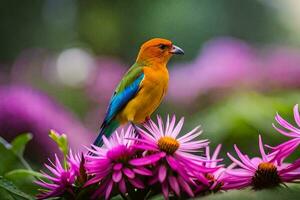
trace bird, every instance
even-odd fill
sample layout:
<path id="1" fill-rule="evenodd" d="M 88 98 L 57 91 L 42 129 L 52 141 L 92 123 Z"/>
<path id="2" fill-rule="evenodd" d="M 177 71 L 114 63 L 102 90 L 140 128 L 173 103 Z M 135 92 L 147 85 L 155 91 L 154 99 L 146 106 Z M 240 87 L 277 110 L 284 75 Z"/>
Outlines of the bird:
<path id="1" fill-rule="evenodd" d="M 145 122 L 150 119 L 151 114 L 157 109 L 166 94 L 168 88 L 169 76 L 167 65 L 168 62 L 173 55 L 181 55 L 185 53 L 181 48 L 175 45 L 169 40 L 161 38 L 153 38 L 142 44 L 135 62 L 122 78 L 115 90 L 111 98 L 99 133 L 93 145 L 101 147 L 103 144 L 102 136 L 105 135 L 108 139 L 112 133 L 120 126 L 127 123 L 136 124 L 140 124 Z"/>

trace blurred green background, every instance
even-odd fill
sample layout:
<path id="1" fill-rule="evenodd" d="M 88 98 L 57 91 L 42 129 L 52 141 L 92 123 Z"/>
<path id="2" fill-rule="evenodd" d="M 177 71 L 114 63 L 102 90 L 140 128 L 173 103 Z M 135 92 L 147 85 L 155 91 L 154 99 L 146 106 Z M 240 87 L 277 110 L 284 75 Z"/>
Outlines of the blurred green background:
<path id="1" fill-rule="evenodd" d="M 140 45 L 145 41 L 154 37 L 161 37 L 169 39 L 185 50 L 185 56 L 173 58 L 169 64 L 170 74 L 170 92 L 157 112 L 163 116 L 174 113 L 179 117 L 184 116 L 186 120 L 185 132 L 200 124 L 204 130 L 203 137 L 211 139 L 212 147 L 219 143 L 225 144 L 221 155 L 233 150 L 232 144 L 236 143 L 243 150 L 253 155 L 257 154 L 258 133 L 262 135 L 266 143 L 274 145 L 286 139 L 276 132 L 272 127 L 276 111 L 293 123 L 292 107 L 299 102 L 300 74 L 300 2 L 296 0 L 233 0 L 147 1 L 55 0 L 29 0 L 25 1 L 2 0 L 0 10 L 0 83 L 2 92 L 0 96 L 0 135 L 8 140 L 23 132 L 32 132 L 34 136 L 32 143 L 26 152 L 27 157 L 36 162 L 41 158 L 34 150 L 39 147 L 47 157 L 53 146 L 47 135 L 49 128 L 68 133 L 72 147 L 76 149 L 92 141 L 99 129 L 109 98 L 122 75 L 134 61 Z"/>

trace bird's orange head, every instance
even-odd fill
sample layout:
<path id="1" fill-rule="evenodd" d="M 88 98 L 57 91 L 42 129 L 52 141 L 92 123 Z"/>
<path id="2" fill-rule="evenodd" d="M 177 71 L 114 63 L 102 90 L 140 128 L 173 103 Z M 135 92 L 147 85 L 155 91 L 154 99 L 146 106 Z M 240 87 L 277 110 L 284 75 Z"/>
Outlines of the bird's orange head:
<path id="1" fill-rule="evenodd" d="M 172 55 L 177 54 L 184 54 L 184 51 L 180 48 L 176 46 L 170 41 L 166 39 L 158 38 L 154 38 L 144 43 L 141 47 L 137 58 L 137 62 L 139 63 L 154 64 L 158 63 L 163 64 L 167 64 L 167 63 L 172 56 Z"/>

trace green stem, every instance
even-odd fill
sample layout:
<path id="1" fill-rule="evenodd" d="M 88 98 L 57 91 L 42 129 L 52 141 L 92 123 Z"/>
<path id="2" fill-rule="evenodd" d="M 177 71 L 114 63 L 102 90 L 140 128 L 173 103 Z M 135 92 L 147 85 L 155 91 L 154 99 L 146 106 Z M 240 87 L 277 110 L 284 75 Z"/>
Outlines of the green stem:
<path id="1" fill-rule="evenodd" d="M 22 164 L 23 164 L 26 169 L 33 171 L 33 170 L 27 161 L 21 156 L 15 153 L 14 153 L 20 160 Z M 4 148 L 11 149 L 12 147 L 12 145 L 4 139 L 1 137 L 0 138 L 0 143 L 1 143 L 6 147 Z"/>
<path id="2" fill-rule="evenodd" d="M 29 164 L 22 156 L 18 156 L 18 157 L 26 169 L 31 170 L 29 171 L 33 171 L 33 170 Z"/>

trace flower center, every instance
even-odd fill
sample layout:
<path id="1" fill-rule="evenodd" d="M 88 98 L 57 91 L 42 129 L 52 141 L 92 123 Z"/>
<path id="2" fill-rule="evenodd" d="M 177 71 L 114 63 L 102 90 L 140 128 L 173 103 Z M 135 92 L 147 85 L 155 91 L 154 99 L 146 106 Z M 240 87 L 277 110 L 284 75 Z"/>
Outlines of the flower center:
<path id="1" fill-rule="evenodd" d="M 203 187 L 199 187 L 199 189 L 195 191 L 195 194 L 206 195 L 211 193 L 215 193 L 221 190 L 224 183 L 222 181 L 216 180 L 214 174 L 210 173 L 207 173 L 203 175 L 207 178 L 208 182 L 209 180 L 209 185 L 204 185 L 201 183 L 199 184 Z"/>
<path id="2" fill-rule="evenodd" d="M 206 173 L 208 174 L 205 174 L 205 177 L 210 181 L 215 181 L 214 175 L 210 173 Z"/>
<path id="3" fill-rule="evenodd" d="M 167 136 L 163 136 L 165 137 L 161 137 L 158 141 L 158 145 L 159 149 L 169 154 L 173 154 L 179 147 L 180 146 L 179 142 L 175 139 L 174 138 Z"/>
<path id="4" fill-rule="evenodd" d="M 213 188 L 209 189 L 211 192 L 218 192 L 220 189 L 221 191 L 221 189 L 224 184 L 223 182 L 216 180 L 214 175 L 210 173 L 208 173 L 204 176 L 210 181 L 211 181 L 210 187 L 211 186 L 215 184 L 215 186 Z M 217 181 L 218 181 L 216 185 L 215 182 Z"/>
<path id="5" fill-rule="evenodd" d="M 131 157 L 133 153 L 132 149 L 127 147 L 124 145 L 120 145 L 113 148 L 107 152 L 107 157 L 116 162 L 127 163 L 130 158 Z"/>
<path id="6" fill-rule="evenodd" d="M 281 183 L 281 180 L 278 174 L 277 167 L 273 164 L 268 162 L 264 162 L 259 164 L 254 176 L 252 179 L 253 188 L 258 190 L 261 189 L 265 188 L 269 188 L 277 186 Z"/>

